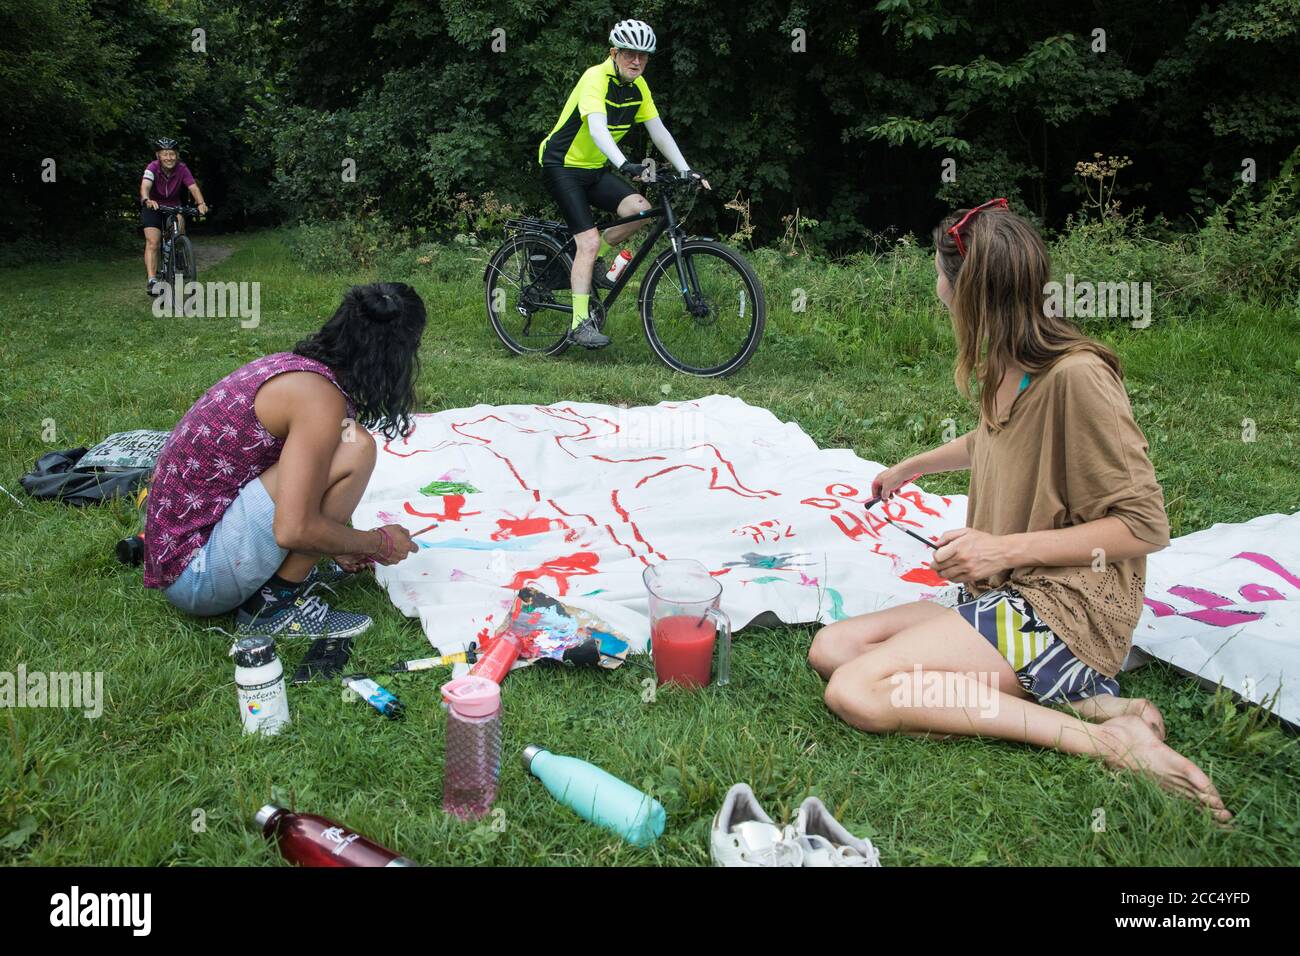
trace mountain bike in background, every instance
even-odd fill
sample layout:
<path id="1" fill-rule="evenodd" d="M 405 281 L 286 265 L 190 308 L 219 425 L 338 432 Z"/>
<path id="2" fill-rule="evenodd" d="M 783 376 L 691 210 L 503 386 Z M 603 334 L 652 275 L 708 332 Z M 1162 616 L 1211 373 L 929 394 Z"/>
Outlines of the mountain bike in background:
<path id="1" fill-rule="evenodd" d="M 190 205 L 178 206 L 159 205 L 158 210 L 164 217 L 160 255 L 161 255 L 159 279 L 174 288 L 178 273 L 186 281 L 197 281 L 197 266 L 191 242 L 187 235 L 180 233 L 178 216 L 183 215 L 195 221 L 200 217 L 198 208 Z"/>

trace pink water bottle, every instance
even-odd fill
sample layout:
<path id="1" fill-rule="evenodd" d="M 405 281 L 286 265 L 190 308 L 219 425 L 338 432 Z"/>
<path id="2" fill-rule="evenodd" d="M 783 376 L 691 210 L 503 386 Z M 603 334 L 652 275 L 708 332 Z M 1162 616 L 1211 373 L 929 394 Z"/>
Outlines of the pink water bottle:
<path id="1" fill-rule="evenodd" d="M 465 675 L 442 686 L 441 691 L 448 713 L 446 728 L 443 810 L 461 819 L 475 819 L 487 813 L 495 797 L 500 761 L 500 688 L 497 683 L 484 677 Z"/>

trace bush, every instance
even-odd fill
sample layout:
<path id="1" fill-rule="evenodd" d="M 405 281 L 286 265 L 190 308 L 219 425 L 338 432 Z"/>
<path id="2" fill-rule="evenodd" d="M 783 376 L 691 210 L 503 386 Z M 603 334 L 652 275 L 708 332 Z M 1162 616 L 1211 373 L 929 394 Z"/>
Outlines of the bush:
<path id="1" fill-rule="evenodd" d="M 303 224 L 290 230 L 287 236 L 287 242 L 303 267 L 310 271 L 328 271 L 341 272 L 375 270 L 385 264 L 396 252 L 410 247 L 413 233 L 409 227 L 394 227 L 383 215 L 365 210 L 362 215 L 352 218 Z"/>
<path id="2" fill-rule="evenodd" d="M 1161 219 L 1146 224 L 1139 209 L 1124 216 L 1108 215 L 1098 220 L 1072 217 L 1052 243 L 1055 276 L 1060 282 L 1071 272 L 1077 281 L 1151 282 L 1157 315 L 1186 316 L 1223 307 L 1229 299 L 1273 305 L 1294 300 L 1300 291 L 1300 156 L 1298 148 L 1260 199 L 1252 201 L 1244 187 L 1227 203 L 1215 209 L 1204 226 L 1194 233 L 1172 233 Z"/>
<path id="3" fill-rule="evenodd" d="M 1247 187 L 1240 188 L 1231 201 L 1216 209 L 1198 235 L 1198 243 L 1205 268 L 1223 288 L 1239 293 L 1243 298 L 1267 304 L 1293 300 L 1300 291 L 1300 146 L 1283 165 L 1280 175 L 1271 182 L 1263 198 L 1257 201 L 1249 199 Z"/>

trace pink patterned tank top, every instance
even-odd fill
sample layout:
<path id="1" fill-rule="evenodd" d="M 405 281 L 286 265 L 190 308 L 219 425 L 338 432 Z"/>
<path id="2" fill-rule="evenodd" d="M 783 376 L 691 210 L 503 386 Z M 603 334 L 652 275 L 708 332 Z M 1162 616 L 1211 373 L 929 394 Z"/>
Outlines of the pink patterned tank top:
<path id="1" fill-rule="evenodd" d="M 253 360 L 216 383 L 191 407 L 172 432 L 157 461 L 147 501 L 145 535 L 144 586 L 165 589 L 181 575 L 242 488 L 278 461 L 284 442 L 267 432 L 254 412 L 254 398 L 267 380 L 285 372 L 310 371 L 324 376 L 343 391 L 331 369 L 320 362 L 291 353 L 277 353 Z M 355 406 L 348 398 L 348 415 L 355 417 Z"/>

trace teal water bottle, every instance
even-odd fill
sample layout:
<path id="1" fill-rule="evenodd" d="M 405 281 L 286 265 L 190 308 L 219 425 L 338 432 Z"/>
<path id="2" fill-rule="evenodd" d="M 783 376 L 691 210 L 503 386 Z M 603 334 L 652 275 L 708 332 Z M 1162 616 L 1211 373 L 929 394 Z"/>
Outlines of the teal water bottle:
<path id="1" fill-rule="evenodd" d="M 610 830 L 637 846 L 646 846 L 662 834 L 665 824 L 665 812 L 663 806 L 651 797 L 598 767 L 574 757 L 554 754 L 536 745 L 523 749 L 524 768 L 541 780 L 553 797 L 585 819 Z"/>

